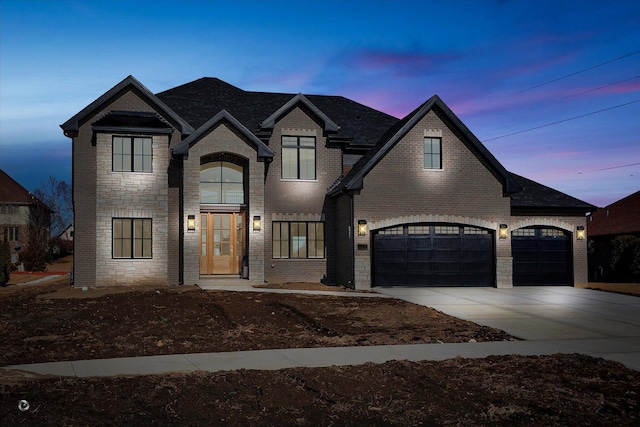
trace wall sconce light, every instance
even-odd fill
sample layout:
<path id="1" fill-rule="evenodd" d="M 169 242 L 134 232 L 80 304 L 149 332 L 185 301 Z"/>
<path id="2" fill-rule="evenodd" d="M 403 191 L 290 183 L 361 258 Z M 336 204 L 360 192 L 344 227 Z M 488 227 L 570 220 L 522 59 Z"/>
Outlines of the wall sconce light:
<path id="1" fill-rule="evenodd" d="M 508 235 L 508 228 L 507 224 L 500 224 L 499 229 L 499 238 L 500 240 L 504 240 L 507 239 Z"/>
<path id="2" fill-rule="evenodd" d="M 260 232 L 261 228 L 261 217 L 259 216 L 254 216 L 253 219 L 253 231 L 256 232 Z"/>
<path id="3" fill-rule="evenodd" d="M 367 233 L 367 224 L 366 220 L 358 220 L 358 236 L 365 236 Z"/>
<path id="4" fill-rule="evenodd" d="M 194 232 L 196 227 L 196 222 L 195 215 L 188 215 L 187 224 L 187 228 L 189 232 Z"/>
<path id="5" fill-rule="evenodd" d="M 585 240 L 586 236 L 585 226 L 578 226 L 576 236 L 577 240 Z"/>

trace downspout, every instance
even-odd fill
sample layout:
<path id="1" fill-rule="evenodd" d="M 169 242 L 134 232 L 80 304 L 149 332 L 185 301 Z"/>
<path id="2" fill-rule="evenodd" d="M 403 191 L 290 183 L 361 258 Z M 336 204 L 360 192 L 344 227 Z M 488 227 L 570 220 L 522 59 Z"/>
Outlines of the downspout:
<path id="1" fill-rule="evenodd" d="M 348 193 L 350 200 L 351 207 L 350 208 L 349 242 L 350 248 L 350 281 L 352 285 L 353 289 L 355 289 L 355 251 L 354 238 L 355 230 L 353 229 L 354 225 L 354 200 L 353 193 Z"/>

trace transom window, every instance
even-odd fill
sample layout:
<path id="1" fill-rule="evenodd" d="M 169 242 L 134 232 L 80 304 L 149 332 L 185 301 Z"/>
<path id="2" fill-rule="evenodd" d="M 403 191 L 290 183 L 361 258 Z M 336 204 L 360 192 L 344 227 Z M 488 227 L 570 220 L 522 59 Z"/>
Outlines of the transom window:
<path id="1" fill-rule="evenodd" d="M 114 218 L 112 221 L 112 236 L 113 258 L 152 258 L 152 219 Z"/>
<path id="2" fill-rule="evenodd" d="M 441 138 L 424 137 L 424 169 L 442 169 L 442 159 Z"/>
<path id="3" fill-rule="evenodd" d="M 244 196 L 243 167 L 234 163 L 221 161 L 216 161 L 201 165 L 200 170 L 200 204 L 245 204 Z"/>
<path id="4" fill-rule="evenodd" d="M 324 222 L 273 222 L 273 258 L 324 258 Z"/>
<path id="5" fill-rule="evenodd" d="M 316 180 L 316 138 L 307 136 L 282 136 L 282 178 L 287 179 Z"/>
<path id="6" fill-rule="evenodd" d="M 152 138 L 148 137 L 133 137 L 113 136 L 113 171 L 120 172 L 152 172 Z"/>

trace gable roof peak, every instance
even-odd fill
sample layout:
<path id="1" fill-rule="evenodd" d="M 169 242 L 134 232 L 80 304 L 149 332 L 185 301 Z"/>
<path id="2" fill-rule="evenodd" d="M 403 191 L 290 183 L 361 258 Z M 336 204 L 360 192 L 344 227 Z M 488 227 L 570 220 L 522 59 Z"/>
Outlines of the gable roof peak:
<path id="1" fill-rule="evenodd" d="M 64 132 L 65 136 L 72 137 L 78 130 L 81 122 L 89 116 L 96 113 L 115 97 L 129 88 L 133 88 L 139 92 L 152 107 L 158 112 L 170 118 L 173 122 L 177 123 L 180 130 L 185 136 L 193 132 L 193 127 L 190 125 L 156 96 L 138 80 L 133 75 L 129 75 L 106 92 L 78 113 L 64 123 L 60 125 Z"/>
<path id="2" fill-rule="evenodd" d="M 286 103 L 266 119 L 259 125 L 260 129 L 274 129 L 276 121 L 297 104 L 301 103 L 311 110 L 314 114 L 324 122 L 324 130 L 327 132 L 336 132 L 341 128 L 334 122 L 305 96 L 301 93 L 298 93 Z"/>

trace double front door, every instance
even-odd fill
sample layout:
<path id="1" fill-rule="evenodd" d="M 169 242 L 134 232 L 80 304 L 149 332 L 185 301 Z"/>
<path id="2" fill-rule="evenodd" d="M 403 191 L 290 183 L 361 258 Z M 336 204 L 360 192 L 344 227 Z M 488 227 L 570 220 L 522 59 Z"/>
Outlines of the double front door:
<path id="1" fill-rule="evenodd" d="M 244 215 L 240 213 L 201 213 L 200 218 L 200 274 L 204 275 L 221 274 L 239 274 L 241 270 L 244 251 Z"/>

